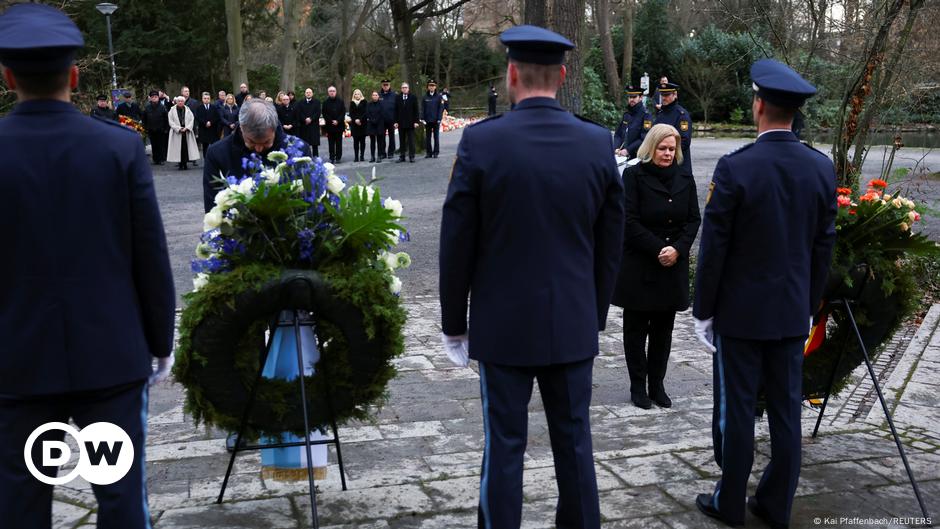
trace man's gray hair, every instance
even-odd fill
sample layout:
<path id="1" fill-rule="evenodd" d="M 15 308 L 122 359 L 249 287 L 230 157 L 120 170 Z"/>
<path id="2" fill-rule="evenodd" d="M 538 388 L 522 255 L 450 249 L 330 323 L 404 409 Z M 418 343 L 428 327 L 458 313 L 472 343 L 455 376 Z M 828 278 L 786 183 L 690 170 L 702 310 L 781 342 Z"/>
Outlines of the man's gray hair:
<path id="1" fill-rule="evenodd" d="M 278 127 L 279 123 L 277 112 L 273 104 L 260 99 L 254 99 L 245 101 L 239 113 L 239 123 L 242 133 L 254 137 L 265 135 Z"/>

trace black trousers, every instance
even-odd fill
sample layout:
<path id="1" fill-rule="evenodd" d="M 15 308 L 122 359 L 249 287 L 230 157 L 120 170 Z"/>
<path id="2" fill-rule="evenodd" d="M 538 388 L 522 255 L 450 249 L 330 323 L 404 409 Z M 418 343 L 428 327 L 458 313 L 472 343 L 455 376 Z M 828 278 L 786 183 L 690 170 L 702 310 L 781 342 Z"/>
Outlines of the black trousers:
<path id="1" fill-rule="evenodd" d="M 393 121 L 385 126 L 385 133 L 387 136 L 387 153 L 386 157 L 391 158 L 394 156 L 396 148 L 395 135 L 396 130 Z M 382 152 L 384 153 L 386 152 L 383 147 Z M 384 143 L 379 144 L 384 146 Z M 382 141 L 385 142 L 384 137 Z"/>
<path id="2" fill-rule="evenodd" d="M 364 159 L 365 147 L 365 135 L 360 136 L 353 136 L 354 153 L 356 158 L 361 160 Z"/>
<path id="3" fill-rule="evenodd" d="M 663 388 L 663 380 L 666 373 L 671 347 L 671 341 L 676 311 L 636 311 L 624 310 L 624 349 L 631 386 L 631 392 L 640 390 L 648 386 L 650 394 Z"/>
<path id="4" fill-rule="evenodd" d="M 427 155 L 439 155 L 440 124 L 436 122 L 434 123 L 428 122 L 425 126 L 425 146 Z M 433 139 L 433 150 L 432 147 L 432 137 Z"/>
<path id="5" fill-rule="evenodd" d="M 329 155 L 330 161 L 339 162 L 342 156 L 343 130 L 335 131 L 331 129 L 327 132 L 328 140 Z"/>
<path id="6" fill-rule="evenodd" d="M 191 133 L 187 132 L 181 136 L 181 149 L 179 167 L 182 168 L 186 168 L 187 164 L 191 162 L 188 151 L 188 140 L 187 135 Z"/>
<path id="7" fill-rule="evenodd" d="M 478 511 L 478 527 L 490 529 L 516 529 L 520 528 L 523 494 L 523 464 L 527 439 L 528 407 L 535 379 L 538 383 L 547 421 L 559 494 L 556 510 L 556 527 L 560 529 L 598 529 L 600 525 L 599 503 L 592 449 L 589 408 L 591 399 L 593 357 L 579 362 L 536 367 L 517 367 L 481 362 L 479 366 L 485 440 Z"/>
<path id="8" fill-rule="evenodd" d="M 713 502 L 725 518 L 733 522 L 743 522 L 745 517 L 745 499 L 753 462 L 755 413 L 758 392 L 762 387 L 765 393 L 771 442 L 771 459 L 757 486 L 756 497 L 774 521 L 784 524 L 789 523 L 793 499 L 798 484 L 801 461 L 801 430 L 802 368 L 805 336 L 779 340 L 748 340 L 716 335 L 713 365 L 714 398 L 712 427 L 715 459 L 723 474 L 716 485 Z"/>
<path id="9" fill-rule="evenodd" d="M 203 159 L 207 158 L 206 157 L 206 155 L 208 148 L 215 142 L 209 141 L 211 142 L 205 142 L 201 141 L 199 142 L 202 154 Z"/>
<path id="10" fill-rule="evenodd" d="M 378 145 L 378 151 L 379 159 L 380 161 L 385 152 L 384 137 L 382 134 L 369 134 L 369 141 L 370 157 L 374 159 L 376 155 L 376 148 Z"/>
<path id="11" fill-rule="evenodd" d="M 400 144 L 400 159 L 404 161 L 406 152 L 406 145 L 409 159 L 412 160 L 415 158 L 415 128 L 404 129 L 400 128 L 398 129 L 401 146 Z"/>
<path id="12" fill-rule="evenodd" d="M 168 132 L 164 131 L 147 131 L 148 137 L 150 139 L 152 150 L 152 159 L 154 163 L 161 163 L 166 161 L 168 145 Z"/>
<path id="13" fill-rule="evenodd" d="M 133 444 L 134 460 L 128 473 L 115 483 L 108 485 L 91 485 L 98 503 L 97 524 L 98 529 L 141 529 L 150 527 L 150 515 L 147 501 L 145 467 L 145 444 L 148 401 L 148 389 L 146 381 L 95 391 L 39 397 L 0 397 L 0 518 L 4 526 L 34 529 L 52 528 L 52 510 L 53 486 L 42 483 L 30 474 L 23 457 L 27 438 L 34 429 L 48 422 L 68 422 L 70 418 L 81 428 L 95 422 L 110 422 L 122 428 L 129 436 Z M 33 460 L 38 470 L 49 477 L 57 475 L 57 467 L 42 466 L 42 441 L 63 441 L 66 433 L 55 428 L 39 436 L 33 445 Z M 79 456 L 73 453 L 72 460 Z"/>

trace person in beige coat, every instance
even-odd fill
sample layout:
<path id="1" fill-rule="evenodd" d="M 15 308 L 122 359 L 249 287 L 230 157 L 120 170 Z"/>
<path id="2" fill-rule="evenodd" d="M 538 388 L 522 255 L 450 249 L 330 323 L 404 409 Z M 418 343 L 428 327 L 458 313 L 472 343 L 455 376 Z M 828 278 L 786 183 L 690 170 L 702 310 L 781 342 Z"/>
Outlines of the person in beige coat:
<path id="1" fill-rule="evenodd" d="M 194 132 L 195 118 L 193 113 L 185 104 L 185 98 L 178 96 L 174 99 L 175 106 L 170 109 L 168 115 L 170 127 L 167 158 L 167 162 L 177 162 L 179 170 L 186 170 L 188 162 L 200 159 L 200 155 Z"/>

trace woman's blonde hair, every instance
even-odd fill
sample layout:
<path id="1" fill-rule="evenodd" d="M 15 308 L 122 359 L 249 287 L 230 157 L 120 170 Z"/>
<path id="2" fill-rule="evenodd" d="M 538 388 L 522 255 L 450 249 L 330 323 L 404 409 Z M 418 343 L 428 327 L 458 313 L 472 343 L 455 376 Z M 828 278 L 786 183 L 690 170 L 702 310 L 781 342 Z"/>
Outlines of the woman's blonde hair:
<path id="1" fill-rule="evenodd" d="M 642 163 L 648 163 L 652 161 L 654 152 L 659 144 L 665 139 L 671 136 L 675 138 L 676 144 L 675 163 L 680 166 L 683 162 L 683 156 L 681 144 L 681 138 L 678 131 L 672 126 L 667 124 L 656 124 L 648 132 L 637 152 L 637 156 Z"/>
<path id="2" fill-rule="evenodd" d="M 233 95 L 234 94 L 227 94 L 225 98 L 225 104 L 229 104 L 229 100 L 231 100 L 231 104 L 232 106 L 236 105 L 236 101 Z"/>
<path id="3" fill-rule="evenodd" d="M 364 99 L 363 93 L 362 93 L 360 89 L 355 89 L 353 92 L 352 97 L 353 101 L 360 101 Z M 358 93 L 358 98 L 357 96 Z"/>

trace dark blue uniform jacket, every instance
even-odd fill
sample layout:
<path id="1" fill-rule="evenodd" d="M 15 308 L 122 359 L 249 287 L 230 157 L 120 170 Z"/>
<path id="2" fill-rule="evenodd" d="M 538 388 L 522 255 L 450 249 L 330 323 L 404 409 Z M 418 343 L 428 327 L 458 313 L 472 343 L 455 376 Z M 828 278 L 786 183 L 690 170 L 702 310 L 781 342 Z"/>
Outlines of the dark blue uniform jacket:
<path id="1" fill-rule="evenodd" d="M 550 98 L 529 98 L 518 103 L 513 111 L 486 120 L 466 129 L 461 139 L 443 211 L 440 256 L 440 292 L 444 334 L 459 335 L 467 332 L 467 304 L 470 295 L 470 357 L 479 361 L 518 366 L 540 366 L 574 362 L 592 357 L 598 353 L 598 331 L 604 327 L 620 261 L 623 230 L 623 186 L 611 152 L 613 148 L 609 130 L 574 116 Z"/>
<path id="2" fill-rule="evenodd" d="M 825 155 L 802 143 L 789 131 L 770 131 L 759 137 L 756 142 L 721 158 L 716 167 L 703 217 L 693 313 L 698 320 L 714 317 L 715 333 L 742 339 L 770 340 L 807 335 L 808 317 L 816 312 L 828 273 L 835 236 L 834 221 L 836 213 L 835 176 L 833 164 Z"/>
<path id="3" fill-rule="evenodd" d="M 0 271 L 0 395 L 43 395 L 105 388 L 147 379 L 152 370 L 152 356 L 167 357 L 172 349 L 175 296 L 165 236 L 148 161 L 139 136 L 118 124 L 84 116 L 69 103 L 47 100 L 21 102 L 0 123 L 0 158 L 3 162 L 0 184 L 4 205 L 0 210 L 0 225 L 5 230 Z"/>
<path id="4" fill-rule="evenodd" d="M 641 104 L 638 104 L 633 107 L 629 107 L 623 116 L 621 124 L 618 127 L 614 136 L 614 149 L 627 149 L 630 158 L 635 158 L 638 150 L 648 131 L 652 126 L 652 116 L 647 112 L 645 107 Z"/>

